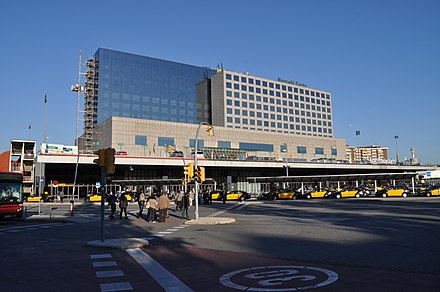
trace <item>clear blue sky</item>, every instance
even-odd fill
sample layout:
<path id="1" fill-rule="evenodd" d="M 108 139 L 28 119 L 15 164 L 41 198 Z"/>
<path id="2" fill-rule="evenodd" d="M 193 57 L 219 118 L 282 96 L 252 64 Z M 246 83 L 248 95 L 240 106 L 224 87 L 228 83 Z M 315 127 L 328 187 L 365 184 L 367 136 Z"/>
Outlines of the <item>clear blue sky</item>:
<path id="1" fill-rule="evenodd" d="M 348 145 L 357 145 L 356 129 L 360 131 L 359 144 L 389 146 L 390 157 L 395 157 L 396 143 L 394 136 L 399 136 L 398 145 L 400 159 L 410 156 L 410 147 L 416 148 L 416 155 L 423 163 L 440 163 L 440 93 L 440 1 L 433 0 L 353 1 L 324 0 L 282 1 L 139 1 L 21 1 L 3 1 L 0 5 L 1 66 L 0 75 L 2 114 L 0 152 L 8 150 L 10 139 L 33 139 L 42 142 L 44 129 L 44 94 L 48 95 L 47 112 L 47 134 L 49 143 L 73 145 L 75 137 L 76 96 L 69 88 L 77 79 L 79 50 L 83 50 L 84 58 L 91 57 L 98 47 L 103 47 L 197 65 L 214 67 L 221 62 L 224 68 L 240 72 L 249 72 L 253 75 L 275 79 L 279 77 L 304 83 L 310 87 L 333 92 L 334 137 L 345 138 Z"/>

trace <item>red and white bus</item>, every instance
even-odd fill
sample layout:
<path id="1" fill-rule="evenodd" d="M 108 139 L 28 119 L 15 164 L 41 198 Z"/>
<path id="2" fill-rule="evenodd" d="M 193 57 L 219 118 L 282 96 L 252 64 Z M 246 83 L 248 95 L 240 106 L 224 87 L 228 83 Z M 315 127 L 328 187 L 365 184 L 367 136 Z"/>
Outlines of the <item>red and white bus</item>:
<path id="1" fill-rule="evenodd" d="M 23 197 L 22 193 L 23 181 L 23 176 L 21 173 L 5 172 L 0 172 L 0 218 L 9 217 L 21 217 L 23 213 Z"/>

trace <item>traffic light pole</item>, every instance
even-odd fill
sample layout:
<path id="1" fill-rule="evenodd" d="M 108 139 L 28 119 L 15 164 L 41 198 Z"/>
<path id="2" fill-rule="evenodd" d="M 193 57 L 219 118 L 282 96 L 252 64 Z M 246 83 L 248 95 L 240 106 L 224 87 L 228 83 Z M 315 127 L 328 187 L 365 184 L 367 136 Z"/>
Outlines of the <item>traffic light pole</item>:
<path id="1" fill-rule="evenodd" d="M 202 125 L 206 125 L 211 126 L 209 123 L 205 122 L 201 122 L 198 126 L 196 133 L 195 141 L 194 160 L 194 169 L 197 170 L 198 162 L 197 158 L 198 154 L 198 136 L 200 128 Z M 198 186 L 198 182 L 196 178 L 195 181 L 195 200 L 196 205 L 195 203 L 196 210 L 195 208 L 195 214 L 196 220 L 199 220 L 199 209 Z"/>
<path id="2" fill-rule="evenodd" d="M 100 182 L 101 204 L 101 239 L 100 237 L 101 242 L 104 242 L 104 224 L 105 206 L 105 202 L 104 198 L 106 185 L 106 166 L 100 166 L 100 172 L 101 178 Z"/>

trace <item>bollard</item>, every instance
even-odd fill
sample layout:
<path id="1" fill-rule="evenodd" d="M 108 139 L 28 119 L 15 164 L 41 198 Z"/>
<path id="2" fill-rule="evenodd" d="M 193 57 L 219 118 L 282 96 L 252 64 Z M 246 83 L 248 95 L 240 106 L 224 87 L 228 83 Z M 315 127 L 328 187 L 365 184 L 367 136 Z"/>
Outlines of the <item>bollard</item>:
<path id="1" fill-rule="evenodd" d="M 74 212 L 74 200 L 70 200 L 70 215 L 73 216 Z"/>

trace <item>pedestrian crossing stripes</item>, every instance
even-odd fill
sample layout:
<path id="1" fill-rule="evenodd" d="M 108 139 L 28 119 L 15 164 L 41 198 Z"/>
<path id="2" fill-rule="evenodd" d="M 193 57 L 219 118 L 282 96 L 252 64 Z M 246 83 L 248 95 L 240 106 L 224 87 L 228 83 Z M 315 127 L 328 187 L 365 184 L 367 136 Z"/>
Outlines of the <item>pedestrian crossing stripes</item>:
<path id="1" fill-rule="evenodd" d="M 94 254 L 89 256 L 92 261 L 93 268 L 97 269 L 102 268 L 113 268 L 118 266 L 117 262 L 112 260 L 112 254 Z M 104 283 L 100 284 L 100 288 L 101 292 L 127 291 L 134 289 L 130 282 L 112 282 L 110 283 Z M 119 269 L 114 269 L 110 270 L 101 270 L 95 271 L 95 274 L 98 279 L 103 279 L 107 280 L 117 276 L 120 281 L 120 277 L 124 277 L 125 275 L 123 271 Z"/>

